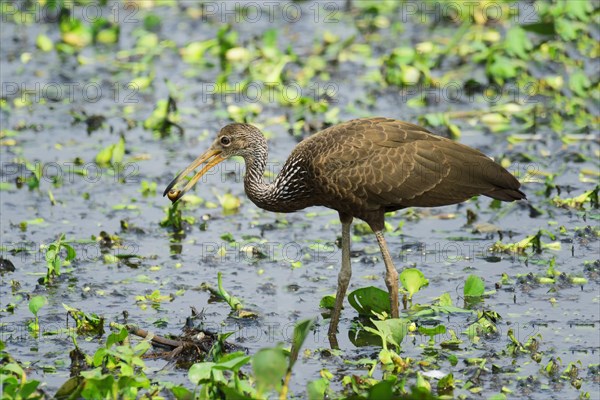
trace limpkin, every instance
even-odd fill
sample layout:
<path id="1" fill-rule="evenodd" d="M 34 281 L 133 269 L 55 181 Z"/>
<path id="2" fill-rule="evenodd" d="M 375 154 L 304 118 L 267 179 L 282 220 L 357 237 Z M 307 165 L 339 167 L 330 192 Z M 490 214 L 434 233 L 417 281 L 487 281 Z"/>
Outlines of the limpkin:
<path id="1" fill-rule="evenodd" d="M 386 269 L 385 282 L 389 292 L 392 318 L 398 318 L 398 275 L 384 237 L 384 213 L 410 207 L 435 207 L 463 202 L 476 195 L 483 195 L 504 201 L 524 200 L 525 194 L 519 190 L 520 182 L 504 168 L 479 151 L 448 139 L 432 134 L 420 126 L 388 118 L 364 118 L 353 120 L 330 127 L 307 138 L 296 146 L 273 182 L 265 184 L 263 177 L 268 155 L 267 142 L 259 129 L 249 124 L 233 123 L 222 128 L 210 148 L 187 167 L 169 184 L 164 193 L 172 202 L 176 202 L 212 167 L 232 156 L 242 156 L 246 164 L 244 180 L 245 191 L 252 202 L 262 209 L 274 212 L 294 212 L 310 206 L 324 206 L 338 211 L 342 227 L 342 265 L 339 274 L 335 305 L 330 322 L 329 337 L 335 337 L 345 294 L 351 277 L 350 249 L 350 228 L 353 218 L 359 218 L 369 225 L 376 236 Z M 188 174 L 205 163 L 204 167 L 192 177 L 182 189 L 175 189 Z"/>

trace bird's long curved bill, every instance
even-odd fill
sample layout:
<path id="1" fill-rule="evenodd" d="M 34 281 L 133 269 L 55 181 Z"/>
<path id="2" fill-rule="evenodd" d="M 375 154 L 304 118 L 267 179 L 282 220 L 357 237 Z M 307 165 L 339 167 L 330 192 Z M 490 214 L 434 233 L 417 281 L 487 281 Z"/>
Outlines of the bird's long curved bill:
<path id="1" fill-rule="evenodd" d="M 179 174 L 173 180 L 164 191 L 163 196 L 167 195 L 170 200 L 174 203 L 178 200 L 190 189 L 191 189 L 204 174 L 213 167 L 226 159 L 221 156 L 221 150 L 208 150 L 195 160 Z M 201 170 L 196 173 L 182 189 L 178 189 L 177 187 L 189 173 L 193 171 L 204 163 L 207 163 Z"/>

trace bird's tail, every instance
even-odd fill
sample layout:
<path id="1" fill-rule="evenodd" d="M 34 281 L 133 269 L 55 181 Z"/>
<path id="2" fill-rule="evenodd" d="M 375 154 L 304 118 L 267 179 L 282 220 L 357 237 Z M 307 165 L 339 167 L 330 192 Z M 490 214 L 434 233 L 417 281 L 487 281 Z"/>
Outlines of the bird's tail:
<path id="1" fill-rule="evenodd" d="M 498 188 L 484 194 L 487 195 L 486 196 L 503 201 L 508 201 L 508 202 L 517 200 L 526 199 L 526 195 L 518 189 Z"/>

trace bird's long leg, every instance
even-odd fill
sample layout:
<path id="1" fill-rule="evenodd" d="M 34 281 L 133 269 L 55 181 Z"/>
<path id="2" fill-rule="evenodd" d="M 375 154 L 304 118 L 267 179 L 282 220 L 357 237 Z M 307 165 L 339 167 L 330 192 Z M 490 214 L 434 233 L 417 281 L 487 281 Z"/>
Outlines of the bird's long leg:
<path id="1" fill-rule="evenodd" d="M 392 318 L 399 318 L 398 285 L 398 273 L 394 265 L 387 246 L 383 233 L 384 232 L 380 230 L 375 232 L 376 237 L 382 254 L 386 269 L 386 273 L 385 282 L 389 292 Z"/>
<path id="2" fill-rule="evenodd" d="M 332 314 L 328 333 L 332 347 L 337 347 L 337 343 L 335 337 L 343 303 L 352 273 L 350 259 L 350 228 L 352 220 L 352 217 L 340 214 L 340 218 L 342 225 L 342 262 L 341 269 L 338 276 L 338 284 L 334 309 Z"/>

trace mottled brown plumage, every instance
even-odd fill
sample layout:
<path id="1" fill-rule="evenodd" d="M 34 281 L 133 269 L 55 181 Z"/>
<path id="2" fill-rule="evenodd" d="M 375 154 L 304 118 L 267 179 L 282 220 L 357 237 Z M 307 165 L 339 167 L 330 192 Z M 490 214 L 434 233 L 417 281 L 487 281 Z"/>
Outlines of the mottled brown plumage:
<path id="1" fill-rule="evenodd" d="M 363 118 L 336 125 L 311 136 L 297 145 L 273 183 L 267 184 L 262 180 L 267 158 L 267 145 L 262 133 L 250 124 L 231 124 L 222 129 L 209 150 L 198 158 L 172 181 L 165 191 L 174 203 L 211 167 L 233 155 L 242 156 L 246 163 L 245 190 L 250 199 L 259 207 L 273 212 L 292 212 L 311 206 L 324 206 L 338 211 L 342 222 L 342 269 L 340 273 L 336 305 L 330 325 L 330 334 L 334 336 L 350 275 L 349 246 L 349 227 L 354 217 L 362 219 L 370 225 L 377 237 L 386 265 L 386 284 L 389 290 L 393 317 L 398 317 L 398 298 L 397 275 L 383 237 L 384 213 L 412 206 L 433 207 L 459 203 L 480 194 L 504 201 L 524 199 L 525 195 L 519 190 L 520 184 L 509 172 L 479 151 L 445 138 L 436 136 L 419 126 L 387 118 Z M 206 161 L 206 166 L 181 190 L 173 189 L 186 175 Z"/>

